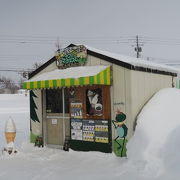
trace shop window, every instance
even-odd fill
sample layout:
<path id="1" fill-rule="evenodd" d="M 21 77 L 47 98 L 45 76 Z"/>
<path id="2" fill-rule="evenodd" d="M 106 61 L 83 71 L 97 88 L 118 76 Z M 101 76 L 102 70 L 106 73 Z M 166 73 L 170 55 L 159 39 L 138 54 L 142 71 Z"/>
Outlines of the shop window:
<path id="1" fill-rule="evenodd" d="M 102 89 L 100 88 L 96 88 L 98 89 L 87 89 L 86 92 L 86 109 L 87 115 L 94 116 L 102 116 L 103 110 L 102 95 Z"/>
<path id="2" fill-rule="evenodd" d="M 63 113 L 63 104 L 62 89 L 49 89 L 51 90 L 46 90 L 46 112 L 49 113 Z M 65 113 L 69 113 L 69 102 L 68 93 L 67 89 L 64 89 L 64 94 L 65 98 L 64 96 L 65 104 Z"/>

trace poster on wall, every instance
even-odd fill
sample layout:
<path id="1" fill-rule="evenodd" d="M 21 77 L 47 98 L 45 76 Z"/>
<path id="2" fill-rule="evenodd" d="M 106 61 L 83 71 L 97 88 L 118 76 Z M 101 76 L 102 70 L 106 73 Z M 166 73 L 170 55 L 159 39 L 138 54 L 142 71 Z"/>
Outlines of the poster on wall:
<path id="1" fill-rule="evenodd" d="M 86 102 L 86 110 L 88 115 L 97 116 L 102 116 L 103 111 L 102 98 L 102 89 L 98 88 L 96 89 L 87 89 L 86 94 L 87 101 Z"/>
<path id="2" fill-rule="evenodd" d="M 101 132 L 97 131 L 96 133 L 95 131 L 95 142 L 102 143 L 108 143 L 109 142 L 108 139 L 108 133 L 106 132 Z"/>
<path id="3" fill-rule="evenodd" d="M 108 120 L 94 120 L 76 119 L 71 119 L 71 139 L 74 140 L 79 140 L 91 142 L 102 143 L 109 143 L 109 139 L 108 124 Z"/>
<path id="4" fill-rule="evenodd" d="M 71 139 L 74 140 L 82 140 L 82 120 L 80 119 L 71 119 Z"/>
<path id="5" fill-rule="evenodd" d="M 71 117 L 74 118 L 82 118 L 82 102 L 78 101 L 73 101 L 75 102 L 71 102 L 70 105 Z"/>
<path id="6" fill-rule="evenodd" d="M 87 141 L 94 142 L 95 127 L 95 124 L 94 120 L 83 120 L 83 141 Z"/>
<path id="7" fill-rule="evenodd" d="M 94 132 L 92 131 L 83 131 L 83 141 L 87 141 L 94 142 Z"/>
<path id="8" fill-rule="evenodd" d="M 106 143 L 108 143 L 109 142 L 108 137 L 108 121 L 106 120 L 96 120 L 95 123 L 95 142 Z"/>
<path id="9" fill-rule="evenodd" d="M 106 120 L 96 120 L 95 123 L 95 131 L 104 132 L 108 132 L 108 121 Z"/>

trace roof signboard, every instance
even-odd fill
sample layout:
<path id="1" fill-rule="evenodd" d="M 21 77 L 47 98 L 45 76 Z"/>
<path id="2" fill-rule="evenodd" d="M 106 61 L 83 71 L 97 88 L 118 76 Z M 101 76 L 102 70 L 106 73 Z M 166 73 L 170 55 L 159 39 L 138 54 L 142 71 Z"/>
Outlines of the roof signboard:
<path id="1" fill-rule="evenodd" d="M 67 48 L 61 50 L 60 48 L 56 53 L 57 66 L 60 68 L 64 68 L 74 66 L 80 66 L 85 64 L 87 60 L 87 51 L 86 47 L 82 45 L 78 45 L 78 46 L 71 47 L 67 47 Z"/>

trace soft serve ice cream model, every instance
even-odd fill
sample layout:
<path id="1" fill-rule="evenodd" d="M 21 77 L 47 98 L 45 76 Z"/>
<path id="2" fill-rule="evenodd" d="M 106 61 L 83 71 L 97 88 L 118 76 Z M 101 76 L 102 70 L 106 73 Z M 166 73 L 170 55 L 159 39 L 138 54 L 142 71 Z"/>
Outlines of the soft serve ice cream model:
<path id="1" fill-rule="evenodd" d="M 13 153 L 17 153 L 16 149 L 15 151 L 14 140 L 16 136 L 16 127 L 14 122 L 12 118 L 10 118 L 6 121 L 5 128 L 5 134 L 7 145 L 4 149 L 4 151 L 9 153 L 9 154 Z"/>

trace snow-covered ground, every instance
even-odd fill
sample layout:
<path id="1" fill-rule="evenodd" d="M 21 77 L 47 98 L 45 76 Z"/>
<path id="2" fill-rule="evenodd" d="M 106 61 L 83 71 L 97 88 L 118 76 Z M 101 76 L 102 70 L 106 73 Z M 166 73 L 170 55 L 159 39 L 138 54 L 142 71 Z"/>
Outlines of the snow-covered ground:
<path id="1" fill-rule="evenodd" d="M 29 118 L 29 97 L 24 95 L 25 94 L 0 94 L 0 143 L 0 148 L 2 148 L 6 142 L 4 134 L 5 126 L 5 122 L 11 117 L 15 122 L 17 127 L 16 142 L 17 145 L 20 146 L 22 142 L 26 141 L 27 143 L 29 136 L 29 125 L 30 127 Z"/>
<path id="2" fill-rule="evenodd" d="M 118 158 L 113 154 L 109 154 L 97 152 L 76 152 L 71 150 L 67 152 L 61 150 L 46 148 L 38 148 L 29 143 L 29 98 L 24 96 L 23 94 L 15 95 L 0 95 L 0 148 L 2 149 L 6 145 L 4 131 L 5 121 L 11 116 L 16 124 L 17 134 L 15 141 L 16 146 L 18 150 L 18 154 L 6 156 L 0 153 L 0 179 L 7 180 L 14 179 L 37 180 L 43 179 L 52 180 L 60 179 L 65 180 L 75 179 L 79 180 L 84 179 L 88 180 L 92 179 L 101 180 L 120 180 L 118 179 L 130 180 L 134 179 L 141 180 L 150 180 L 154 179 L 161 180 L 179 180 L 180 174 L 180 157 L 179 153 L 180 147 L 180 109 L 180 90 L 176 89 L 165 89 L 158 92 L 143 109 L 139 116 L 135 134 L 128 144 L 128 158 Z"/>

